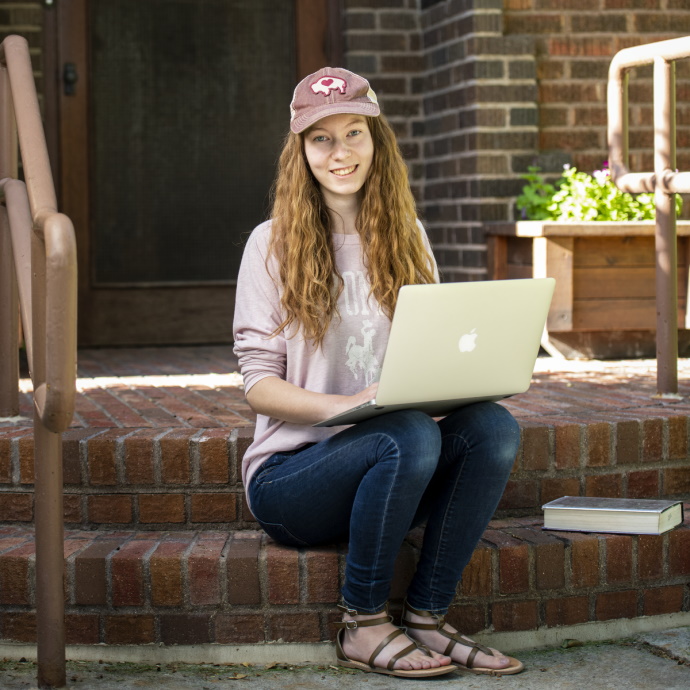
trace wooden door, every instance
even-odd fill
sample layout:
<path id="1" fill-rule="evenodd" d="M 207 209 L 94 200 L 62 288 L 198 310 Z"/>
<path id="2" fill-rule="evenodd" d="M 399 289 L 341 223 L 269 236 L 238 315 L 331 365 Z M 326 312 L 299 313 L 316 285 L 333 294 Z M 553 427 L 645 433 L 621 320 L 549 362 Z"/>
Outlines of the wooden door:
<path id="1" fill-rule="evenodd" d="M 49 74 L 51 61 L 59 82 L 56 90 L 58 159 L 57 172 L 61 209 L 72 218 L 77 236 L 79 263 L 79 340 L 81 345 L 112 345 L 231 342 L 234 286 L 244 241 L 253 227 L 266 218 L 277 153 L 288 126 L 288 106 L 296 80 L 328 63 L 329 4 L 331 36 L 338 34 L 329 0 L 61 0 L 56 4 L 54 56 L 46 55 Z"/>

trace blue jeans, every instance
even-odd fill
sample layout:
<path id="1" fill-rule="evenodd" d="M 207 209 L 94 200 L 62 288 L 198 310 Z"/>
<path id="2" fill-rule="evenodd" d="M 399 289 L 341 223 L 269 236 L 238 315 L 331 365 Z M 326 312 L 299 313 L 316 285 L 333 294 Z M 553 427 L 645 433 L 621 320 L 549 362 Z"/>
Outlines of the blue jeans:
<path id="1" fill-rule="evenodd" d="M 459 579 L 500 500 L 512 468 L 520 437 L 518 424 L 505 408 L 492 402 L 464 406 L 437 423 L 426 414 L 412 410 L 394 412 L 354 425 L 326 440 L 297 451 L 272 455 L 257 471 L 250 482 L 249 493 L 253 513 L 268 535 L 282 544 L 300 547 L 349 540 L 343 597 L 347 606 L 365 614 L 382 611 L 389 593 L 396 557 L 409 528 L 427 522 L 419 562 L 406 597 L 413 607 L 445 615 L 454 596 Z"/>

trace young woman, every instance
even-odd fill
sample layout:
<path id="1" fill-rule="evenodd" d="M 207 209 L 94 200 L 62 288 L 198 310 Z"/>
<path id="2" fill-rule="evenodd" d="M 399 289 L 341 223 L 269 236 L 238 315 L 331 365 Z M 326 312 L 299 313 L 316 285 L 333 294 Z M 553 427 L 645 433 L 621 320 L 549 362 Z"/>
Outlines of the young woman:
<path id="1" fill-rule="evenodd" d="M 243 479 L 253 513 L 270 538 L 293 547 L 349 540 L 340 629 L 335 647 L 340 665 L 407 677 L 440 675 L 462 667 L 478 673 L 519 673 L 522 663 L 461 637 L 444 619 L 463 570 L 498 503 L 510 473 L 519 442 L 519 427 L 504 407 L 489 402 L 462 407 L 439 422 L 414 409 L 389 413 L 349 427 L 315 428 L 311 425 L 373 397 L 400 286 L 438 281 L 437 270 L 424 229 L 418 221 L 404 163 L 391 128 L 379 110 L 375 94 L 365 79 L 340 68 L 324 68 L 298 84 L 291 105 L 291 128 L 280 156 L 271 219 L 254 229 L 245 249 L 238 281 L 234 327 L 236 348 L 248 402 L 257 413 L 256 437 L 243 458 Z M 405 600 L 401 629 L 392 624 L 386 605 L 396 556 L 410 527 L 427 522 L 419 563 Z"/>

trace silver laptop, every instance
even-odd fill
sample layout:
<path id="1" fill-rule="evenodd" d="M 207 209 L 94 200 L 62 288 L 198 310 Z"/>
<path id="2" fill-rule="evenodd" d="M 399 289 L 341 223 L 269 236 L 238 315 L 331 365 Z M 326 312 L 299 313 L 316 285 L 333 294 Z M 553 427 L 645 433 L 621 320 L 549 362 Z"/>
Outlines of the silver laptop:
<path id="1" fill-rule="evenodd" d="M 496 401 L 525 391 L 529 388 L 555 284 L 552 278 L 403 286 L 400 291 L 375 399 L 318 423 L 317 427 L 353 424 L 395 410 L 411 408 L 423 411 L 433 416 L 442 416 L 461 406 L 481 401 Z"/>

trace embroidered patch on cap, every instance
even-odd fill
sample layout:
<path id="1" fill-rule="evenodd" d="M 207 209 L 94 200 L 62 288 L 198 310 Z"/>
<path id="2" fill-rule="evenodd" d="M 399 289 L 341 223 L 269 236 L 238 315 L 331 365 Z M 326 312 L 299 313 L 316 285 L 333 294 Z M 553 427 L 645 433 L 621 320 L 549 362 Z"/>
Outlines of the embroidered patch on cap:
<path id="1" fill-rule="evenodd" d="M 311 84 L 311 89 L 314 94 L 322 93 L 324 96 L 328 96 L 331 91 L 337 90 L 342 94 L 346 94 L 347 82 L 343 79 L 336 77 L 322 77 L 322 78 Z"/>

